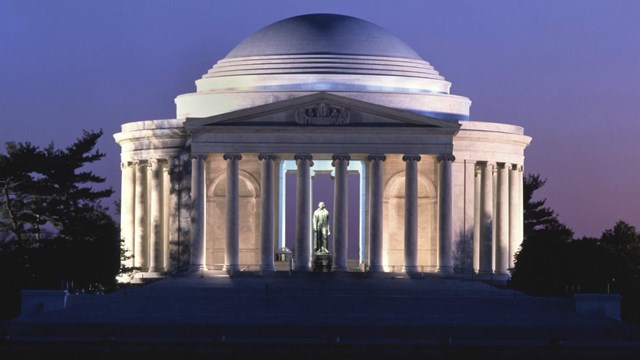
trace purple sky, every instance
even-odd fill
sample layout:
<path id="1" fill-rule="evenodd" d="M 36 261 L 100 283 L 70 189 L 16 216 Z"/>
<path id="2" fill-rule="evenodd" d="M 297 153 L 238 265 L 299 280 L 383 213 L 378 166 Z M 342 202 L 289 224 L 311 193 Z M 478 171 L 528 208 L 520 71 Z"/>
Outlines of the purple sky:
<path id="1" fill-rule="evenodd" d="M 246 36 L 271 23 L 298 14 L 317 12 L 342 13 L 376 23 L 407 42 L 452 84 L 452 92 L 472 99 L 471 119 L 521 125 L 534 140 L 526 152 L 526 173 L 539 173 L 549 181 L 537 194 L 559 213 L 559 218 L 579 235 L 598 236 L 620 219 L 640 228 L 640 164 L 634 156 L 640 155 L 640 120 L 637 109 L 640 99 L 640 1 L 537 0 L 501 1 L 329 1 L 211 1 L 169 0 L 55 1 L 1 0 L 0 5 L 0 144 L 10 140 L 45 145 L 52 141 L 63 148 L 81 135 L 81 129 L 106 131 L 98 147 L 108 155 L 95 169 L 119 192 L 119 149 L 112 136 L 124 122 L 175 117 L 175 96 L 196 90 L 194 82 Z"/>

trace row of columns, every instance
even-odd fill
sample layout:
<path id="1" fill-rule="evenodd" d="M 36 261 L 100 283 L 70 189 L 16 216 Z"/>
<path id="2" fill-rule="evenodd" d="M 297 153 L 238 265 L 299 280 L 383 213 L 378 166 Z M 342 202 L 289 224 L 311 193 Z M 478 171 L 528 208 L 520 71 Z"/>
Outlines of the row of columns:
<path id="1" fill-rule="evenodd" d="M 523 235 L 523 195 L 522 190 L 523 172 L 522 165 L 503 163 L 477 162 L 476 167 L 475 187 L 476 191 L 476 229 L 474 239 L 474 249 L 478 249 L 474 254 L 474 268 L 480 276 L 494 274 L 501 276 L 507 276 L 514 263 L 514 256 L 522 241 Z"/>
<path id="2" fill-rule="evenodd" d="M 507 275 L 513 264 L 514 255 L 522 241 L 523 227 L 522 184 L 523 169 L 521 165 L 504 163 L 478 162 L 476 166 L 475 193 L 474 269 L 479 274 Z M 126 264 L 150 272 L 163 272 L 168 268 L 169 262 L 167 225 L 169 221 L 168 191 L 170 162 L 164 159 L 152 159 L 122 163 L 122 180 L 121 227 L 125 249 L 134 256 Z M 374 272 L 383 271 L 383 163 L 386 159 L 385 154 L 372 154 L 367 157 L 367 180 L 366 187 L 367 203 L 366 220 L 368 246 L 368 270 Z M 451 154 L 438 155 L 438 246 L 437 271 L 447 273 L 453 270 L 452 197 L 452 163 L 455 159 Z M 310 169 L 313 163 L 311 154 L 297 154 L 294 158 L 296 162 L 298 178 L 296 193 L 297 208 L 295 261 L 297 270 L 310 271 L 311 198 Z M 191 271 L 206 271 L 206 155 L 193 155 L 192 160 L 192 182 Z M 274 228 L 276 219 L 273 212 L 275 197 L 274 165 L 277 158 L 273 153 L 261 153 L 258 158 L 261 162 L 261 236 L 260 270 L 274 272 Z M 347 271 L 347 236 L 348 232 L 347 187 L 347 168 L 351 157 L 347 154 L 335 154 L 332 158 L 335 169 L 333 235 L 334 271 Z M 222 156 L 227 163 L 227 192 L 225 269 L 232 272 L 239 270 L 238 161 L 242 159 L 241 153 L 227 153 Z M 419 155 L 404 155 L 405 169 L 405 272 L 417 271 L 418 206 L 417 202 L 418 180 L 417 164 L 421 159 Z"/>
<path id="3" fill-rule="evenodd" d="M 296 206 L 297 212 L 295 240 L 295 270 L 308 272 L 311 268 L 311 186 L 310 169 L 313 165 L 312 154 L 296 154 L 294 158 L 297 168 Z M 372 154 L 367 157 L 369 171 L 367 184 L 368 206 L 369 272 L 383 272 L 383 163 L 386 159 L 385 154 Z M 351 156 L 347 154 L 334 154 L 332 158 L 335 169 L 333 225 L 333 271 L 347 271 L 348 214 L 347 193 L 347 170 Z M 274 245 L 273 232 L 275 219 L 272 211 L 275 197 L 274 180 L 274 163 L 277 158 L 274 154 L 260 153 L 259 158 L 262 167 L 261 184 L 261 258 L 260 270 L 274 271 Z M 453 155 L 442 155 L 438 157 L 439 175 L 439 245 L 438 272 L 452 272 L 452 197 L 451 164 L 454 160 Z M 206 270 L 205 246 L 206 236 L 205 216 L 206 212 L 205 189 L 205 155 L 197 155 L 192 158 L 192 193 L 193 197 L 191 271 Z M 227 165 L 226 249 L 224 269 L 230 272 L 238 270 L 239 237 L 238 210 L 238 161 L 242 159 L 241 154 L 227 153 L 223 155 Z M 404 155 L 403 159 L 406 165 L 405 240 L 405 272 L 417 272 L 418 206 L 417 202 L 418 186 L 417 164 L 421 159 L 419 155 Z"/>
<path id="4" fill-rule="evenodd" d="M 121 224 L 121 236 L 124 240 L 125 254 L 132 256 L 125 262 L 125 266 L 138 268 L 143 271 L 153 273 L 163 273 L 169 265 L 168 240 L 168 223 L 169 213 L 167 208 L 169 197 L 167 184 L 170 184 L 169 173 L 169 162 L 165 159 L 140 160 L 121 163 L 122 173 Z"/>

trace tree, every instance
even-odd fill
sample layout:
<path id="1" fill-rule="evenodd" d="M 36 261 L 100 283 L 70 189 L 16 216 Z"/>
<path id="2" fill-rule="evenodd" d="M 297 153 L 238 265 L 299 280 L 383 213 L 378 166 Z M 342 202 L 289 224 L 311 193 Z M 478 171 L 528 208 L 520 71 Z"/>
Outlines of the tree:
<path id="1" fill-rule="evenodd" d="M 526 239 L 532 235 L 535 231 L 540 230 L 549 225 L 555 226 L 559 223 L 556 212 L 549 207 L 545 206 L 546 198 L 535 200 L 533 199 L 534 193 L 545 185 L 548 179 L 542 179 L 539 174 L 527 174 L 523 180 L 524 228 L 524 239 Z"/>
<path id="2" fill-rule="evenodd" d="M 43 149 L 28 143 L 18 143 L 10 142 L 6 144 L 6 154 L 0 154 L 0 237 L 3 241 L 0 248 L 0 261 L 3 265 L 5 282 L 21 288 L 28 287 L 59 287 L 62 280 L 73 281 L 77 286 L 85 287 L 98 282 L 108 286 L 113 285 L 120 266 L 120 243 L 118 225 L 108 214 L 108 210 L 101 202 L 113 194 L 113 190 L 109 188 L 95 190 L 94 186 L 104 183 L 106 179 L 86 170 L 87 166 L 103 158 L 105 154 L 95 149 L 98 140 L 104 132 L 100 131 L 86 131 L 71 145 L 63 149 L 56 149 L 53 143 Z"/>
<path id="3" fill-rule="evenodd" d="M 567 245 L 572 239 L 574 234 L 572 230 L 558 220 L 557 213 L 545 205 L 547 199 L 534 200 L 534 193 L 546 183 L 546 179 L 542 179 L 538 174 L 528 174 L 524 179 L 523 187 L 524 221 L 524 238 L 520 249 L 516 251 L 510 284 L 515 288 L 537 295 L 549 295 L 560 294 L 564 292 L 568 282 L 567 253 Z"/>

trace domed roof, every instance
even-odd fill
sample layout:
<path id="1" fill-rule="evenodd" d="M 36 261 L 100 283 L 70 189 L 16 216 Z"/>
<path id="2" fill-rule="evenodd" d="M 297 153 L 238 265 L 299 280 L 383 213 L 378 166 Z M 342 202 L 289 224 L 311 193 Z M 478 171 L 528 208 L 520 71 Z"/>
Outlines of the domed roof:
<path id="1" fill-rule="evenodd" d="M 263 28 L 240 43 L 226 56 L 226 59 L 244 57 L 282 55 L 308 55 L 317 54 L 378 56 L 383 57 L 395 57 L 413 59 L 422 59 L 419 55 L 404 42 L 386 30 L 379 26 L 364 20 L 350 16 L 335 14 L 306 14 L 285 19 L 271 24 Z"/>
<path id="2" fill-rule="evenodd" d="M 261 105 L 318 92 L 329 92 L 346 97 L 442 119 L 468 119 L 470 102 L 468 98 L 450 94 L 451 83 L 445 80 L 432 65 L 423 59 L 407 44 L 381 27 L 367 21 L 346 15 L 321 13 L 295 16 L 276 22 L 261 29 L 241 42 L 228 53 L 226 57 L 216 62 L 196 83 L 197 92 L 176 97 L 177 117 L 204 117 Z"/>

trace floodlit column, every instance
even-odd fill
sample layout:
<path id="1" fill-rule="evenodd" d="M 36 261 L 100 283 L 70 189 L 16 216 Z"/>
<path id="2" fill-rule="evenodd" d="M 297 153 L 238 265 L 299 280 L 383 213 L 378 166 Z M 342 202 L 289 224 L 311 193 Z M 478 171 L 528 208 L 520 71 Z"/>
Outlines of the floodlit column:
<path id="1" fill-rule="evenodd" d="M 135 190 L 135 229 L 134 262 L 134 266 L 142 270 L 148 270 L 147 251 L 147 207 L 147 162 L 139 161 L 135 163 L 136 171 L 135 179 L 136 183 Z"/>
<path id="2" fill-rule="evenodd" d="M 163 232 L 162 215 L 162 167 L 157 158 L 149 161 L 150 181 L 150 236 L 149 259 L 149 272 L 159 272 L 160 270 L 159 263 L 161 262 L 163 241 L 162 236 Z"/>
<path id="3" fill-rule="evenodd" d="M 452 241 L 453 237 L 452 216 L 452 210 L 453 206 L 452 199 L 452 163 L 456 158 L 451 154 L 438 155 L 438 172 L 439 176 L 438 185 L 438 211 L 439 227 L 438 266 L 437 271 L 440 273 L 451 273 L 453 270 L 453 256 Z"/>
<path id="4" fill-rule="evenodd" d="M 309 154 L 298 154 L 294 156 L 297 166 L 296 208 L 297 213 L 296 226 L 296 234 L 295 263 L 296 270 L 303 271 L 310 271 L 311 218 L 311 199 L 310 192 L 311 188 L 310 169 L 312 165 L 312 156 Z"/>
<path id="5" fill-rule="evenodd" d="M 516 177 L 517 179 L 517 206 L 516 204 L 517 212 L 517 226 L 516 233 L 515 246 L 516 252 L 521 246 L 523 241 L 524 233 L 524 210 L 523 187 L 523 171 L 524 173 L 523 165 L 519 165 L 518 168 Z"/>
<path id="6" fill-rule="evenodd" d="M 506 163 L 497 163 L 498 172 L 497 176 L 496 223 L 496 247 L 495 251 L 496 261 L 496 266 L 495 273 L 499 275 L 508 275 L 509 259 L 509 197 L 508 169 Z"/>
<path id="7" fill-rule="evenodd" d="M 481 184 L 482 174 L 481 167 L 477 164 L 475 164 L 474 171 L 474 212 L 473 247 L 473 269 L 475 273 L 479 273 L 480 255 L 480 232 L 481 224 L 480 226 L 481 210 Z"/>
<path id="8" fill-rule="evenodd" d="M 371 176 L 370 191 L 371 191 L 370 208 L 370 261 L 369 272 L 380 272 L 384 271 L 382 260 L 383 260 L 383 249 L 382 245 L 383 233 L 383 193 L 384 189 L 383 184 L 383 163 L 386 159 L 386 156 L 382 154 L 374 154 L 367 156 L 370 163 L 370 171 L 369 176 Z"/>
<path id="9" fill-rule="evenodd" d="M 191 201 L 192 201 L 191 218 L 191 258 L 190 271 L 206 271 L 206 254 L 205 250 L 206 242 L 206 230 L 205 226 L 206 214 L 206 188 L 205 183 L 206 173 L 205 169 L 206 159 L 206 155 L 202 154 L 192 156 Z"/>
<path id="10" fill-rule="evenodd" d="M 227 153 L 222 156 L 226 161 L 226 178 L 227 182 L 226 193 L 226 243 L 225 264 L 224 269 L 232 274 L 240 270 L 239 265 L 239 180 L 238 161 L 242 159 L 242 155 L 237 153 Z"/>
<path id="11" fill-rule="evenodd" d="M 514 268 L 514 258 L 519 246 L 516 242 L 518 238 L 517 233 L 518 226 L 517 228 L 518 203 L 519 205 L 518 198 L 519 194 L 518 189 L 518 165 L 514 164 L 509 168 L 509 240 L 508 263 L 509 268 Z"/>
<path id="12" fill-rule="evenodd" d="M 171 214 L 177 214 L 175 206 L 175 202 L 172 201 L 171 196 L 171 178 L 172 168 L 175 162 L 175 159 L 169 158 L 166 162 L 162 164 L 162 184 L 163 182 L 162 191 L 162 225 L 162 256 L 160 265 L 159 265 L 162 271 L 168 271 L 170 266 L 170 250 L 171 228 Z"/>
<path id="13" fill-rule="evenodd" d="M 258 157 L 261 162 L 262 169 L 261 174 L 261 260 L 260 267 L 261 271 L 275 271 L 274 258 L 274 207 L 274 173 L 273 169 L 276 158 L 275 154 L 267 154 L 261 153 Z"/>
<path id="14" fill-rule="evenodd" d="M 130 258 L 125 260 L 123 264 L 126 267 L 130 268 L 134 266 L 133 260 L 135 225 L 135 191 L 136 185 L 135 181 L 136 165 L 130 162 L 123 162 L 121 165 L 122 174 L 121 189 L 121 236 L 124 242 L 123 247 L 124 254 Z"/>
<path id="15" fill-rule="evenodd" d="M 405 220 L 404 227 L 404 271 L 408 273 L 414 273 L 418 271 L 417 261 L 418 249 L 417 243 L 418 235 L 418 174 L 417 165 L 421 158 L 419 155 L 404 155 L 402 159 L 405 163 L 405 211 L 404 216 Z"/>
<path id="16" fill-rule="evenodd" d="M 333 271 L 348 271 L 347 260 L 348 238 L 348 189 L 347 180 L 348 174 L 347 170 L 350 158 L 349 154 L 335 154 L 332 158 L 335 169 L 334 196 L 333 227 L 333 249 L 334 253 L 333 260 Z"/>
<path id="17" fill-rule="evenodd" d="M 480 223 L 479 274 L 491 274 L 493 270 L 492 268 L 493 256 L 493 248 L 492 244 L 493 240 L 493 176 L 492 171 L 493 165 L 486 162 L 480 163 L 481 171 L 481 187 L 480 210 Z"/>

